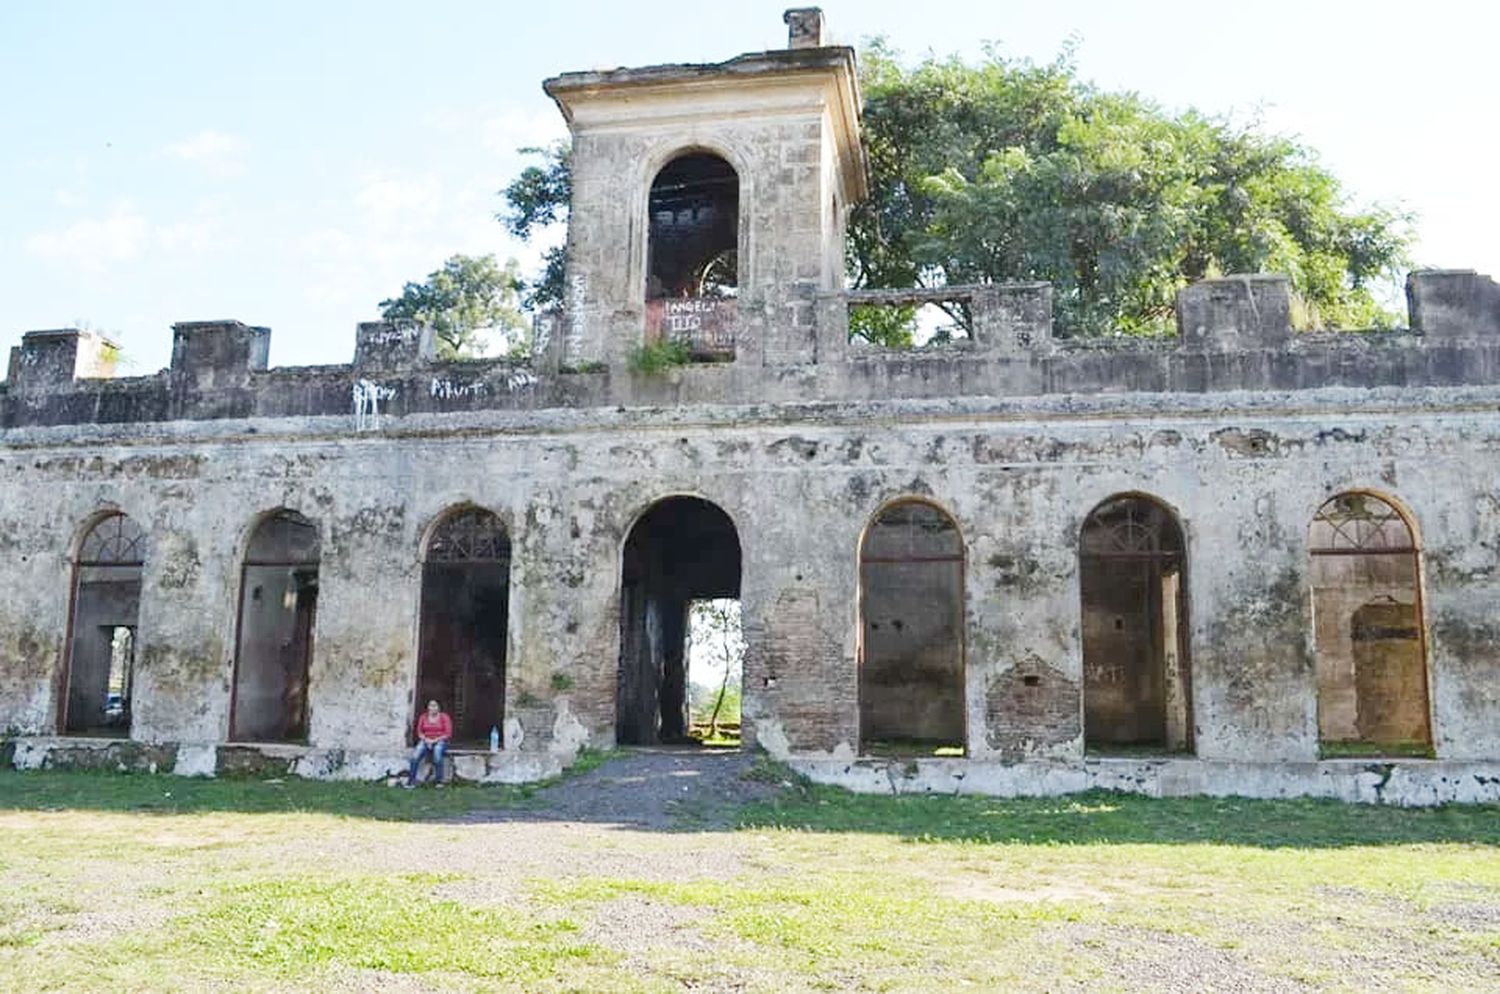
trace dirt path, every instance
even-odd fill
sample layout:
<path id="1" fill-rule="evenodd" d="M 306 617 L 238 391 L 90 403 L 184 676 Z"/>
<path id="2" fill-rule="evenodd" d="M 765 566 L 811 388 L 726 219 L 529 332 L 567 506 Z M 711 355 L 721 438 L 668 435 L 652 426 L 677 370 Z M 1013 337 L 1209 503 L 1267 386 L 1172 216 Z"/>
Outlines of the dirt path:
<path id="1" fill-rule="evenodd" d="M 735 750 L 711 750 L 698 747 L 659 747 L 623 751 L 592 771 L 566 779 L 537 793 L 532 803 L 518 809 L 476 812 L 464 820 L 486 822 L 539 821 L 604 824 L 651 830 L 698 830 L 728 826 L 739 805 L 773 795 L 777 786 L 747 777 L 754 764 L 754 755 Z"/>

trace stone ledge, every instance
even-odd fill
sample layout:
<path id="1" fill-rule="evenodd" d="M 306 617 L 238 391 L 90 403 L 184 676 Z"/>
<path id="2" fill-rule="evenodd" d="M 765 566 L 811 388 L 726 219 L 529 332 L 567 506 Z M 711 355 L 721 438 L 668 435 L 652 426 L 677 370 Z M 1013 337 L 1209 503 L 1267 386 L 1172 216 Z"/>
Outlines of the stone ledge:
<path id="1" fill-rule="evenodd" d="M 1090 759 L 1080 763 L 1031 763 L 1011 764 L 969 759 L 868 759 L 843 760 L 789 756 L 786 761 L 793 769 L 816 782 L 862 793 L 923 794 L 958 794 L 1004 797 L 1059 796 L 1091 790 L 1107 790 L 1156 797 L 1326 798 L 1351 803 L 1376 803 L 1415 807 L 1452 803 L 1500 803 L 1500 761 L 1466 761 L 1391 759 L 1328 760 L 1311 762 L 1238 762 L 1175 758 L 1147 759 Z"/>
<path id="2" fill-rule="evenodd" d="M 207 777 L 226 776 L 274 777 L 291 776 L 317 780 L 358 781 L 390 780 L 404 773 L 409 759 L 408 751 L 329 749 L 279 743 L 147 743 L 121 739 L 68 737 L 19 737 L 0 745 L 0 753 L 16 770 L 97 770 L 157 773 Z M 457 781 L 477 783 L 529 783 L 560 775 L 573 757 L 556 753 L 456 750 L 450 754 L 451 777 Z"/>

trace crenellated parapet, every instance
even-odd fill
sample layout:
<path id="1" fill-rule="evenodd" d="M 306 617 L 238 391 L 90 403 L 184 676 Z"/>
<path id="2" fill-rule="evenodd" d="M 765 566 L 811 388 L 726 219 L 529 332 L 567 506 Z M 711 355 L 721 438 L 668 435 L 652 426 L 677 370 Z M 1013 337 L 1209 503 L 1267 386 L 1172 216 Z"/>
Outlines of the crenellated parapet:
<path id="1" fill-rule="evenodd" d="M 1271 275 L 1232 276 L 1187 286 L 1177 298 L 1179 333 L 1175 338 L 1056 338 L 1052 322 L 1052 287 L 1043 283 L 894 290 L 830 291 L 801 296 L 774 337 L 787 347 L 777 353 L 735 349 L 734 308 L 718 308 L 713 340 L 728 342 L 727 352 L 699 351 L 697 360 L 649 372 L 605 363 L 568 363 L 565 359 L 566 312 L 538 317 L 532 359 L 440 360 L 430 328 L 409 322 L 360 323 L 351 364 L 268 369 L 270 330 L 229 320 L 175 324 L 172 366 L 152 376 L 113 378 L 115 344 L 95 333 L 68 329 L 27 333 L 11 355 L 9 380 L 0 391 L 3 426 L 134 423 L 233 418 L 341 418 L 331 430 L 371 430 L 408 416 L 470 411 L 893 399 L 1066 394 L 1133 394 L 1482 385 L 1500 383 L 1500 288 L 1490 278 L 1468 271 L 1422 271 L 1410 275 L 1411 328 L 1391 331 L 1311 333 L 1292 330 L 1289 280 Z M 935 303 L 967 314 L 968 335 L 932 348 L 888 348 L 850 339 L 850 308 L 919 307 Z M 679 309 L 683 328 L 660 334 L 705 337 L 690 321 L 704 309 Z"/>

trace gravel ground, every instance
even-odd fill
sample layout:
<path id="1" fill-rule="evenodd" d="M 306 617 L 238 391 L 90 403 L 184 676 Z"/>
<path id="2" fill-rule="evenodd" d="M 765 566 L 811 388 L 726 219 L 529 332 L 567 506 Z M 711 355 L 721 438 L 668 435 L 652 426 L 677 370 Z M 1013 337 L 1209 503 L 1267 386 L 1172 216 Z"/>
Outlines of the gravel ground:
<path id="1" fill-rule="evenodd" d="M 601 824 L 661 831 L 727 828 L 736 806 L 773 795 L 776 786 L 745 777 L 753 765 L 753 756 L 736 750 L 709 750 L 691 747 L 628 751 L 585 774 L 568 778 L 538 793 L 537 803 L 523 809 L 472 813 L 465 821 L 534 821 Z"/>

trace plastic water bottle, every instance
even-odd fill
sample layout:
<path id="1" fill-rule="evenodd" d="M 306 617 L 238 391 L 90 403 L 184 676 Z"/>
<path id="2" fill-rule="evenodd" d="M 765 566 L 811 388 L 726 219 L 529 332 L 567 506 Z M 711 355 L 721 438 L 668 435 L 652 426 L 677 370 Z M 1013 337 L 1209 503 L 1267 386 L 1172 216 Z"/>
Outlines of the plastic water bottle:
<path id="1" fill-rule="evenodd" d="M 489 736 L 489 751 L 492 753 L 497 753 L 499 749 L 500 736 L 497 726 L 492 726 Z"/>

